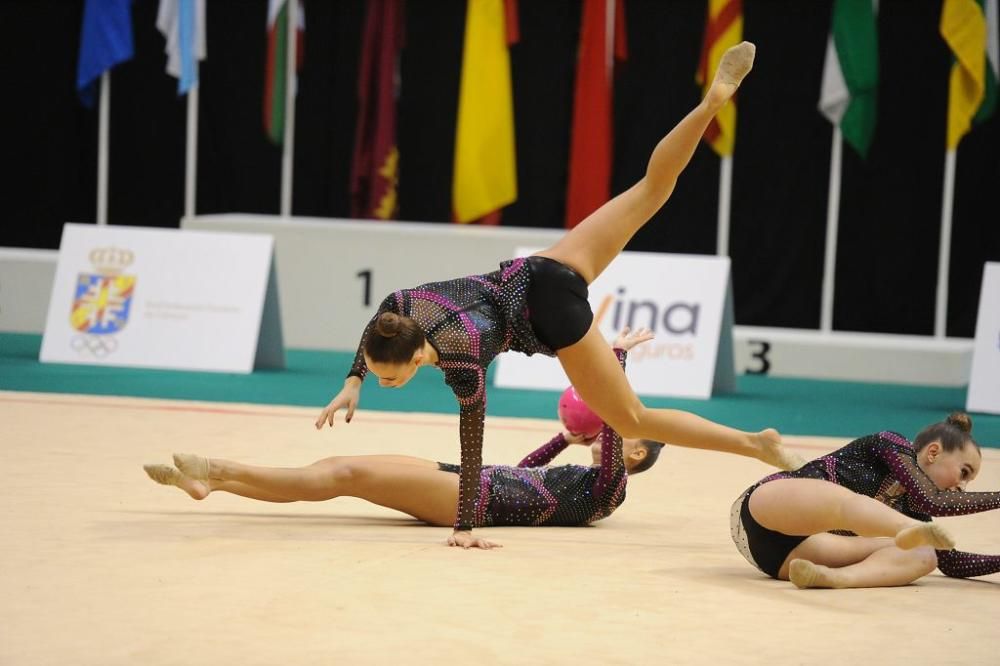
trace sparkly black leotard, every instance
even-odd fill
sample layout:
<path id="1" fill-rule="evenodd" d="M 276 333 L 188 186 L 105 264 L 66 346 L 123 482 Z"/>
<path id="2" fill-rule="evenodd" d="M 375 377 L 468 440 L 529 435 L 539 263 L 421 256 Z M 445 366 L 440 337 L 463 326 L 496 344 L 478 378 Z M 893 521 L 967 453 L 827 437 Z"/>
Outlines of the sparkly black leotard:
<path id="1" fill-rule="evenodd" d="M 526 457 L 516 466 L 483 466 L 479 476 L 481 491 L 475 507 L 475 527 L 506 526 L 575 526 L 587 525 L 610 515 L 625 499 L 627 476 L 622 455 L 622 441 L 617 432 L 605 424 L 599 435 L 601 446 L 601 464 L 597 466 L 568 465 L 545 467 L 569 445 L 563 435 L 559 435 Z M 461 466 L 441 464 L 442 470 L 460 473 Z M 615 350 L 624 368 L 625 351 Z"/>
<path id="2" fill-rule="evenodd" d="M 747 508 L 750 494 L 761 485 L 778 479 L 795 478 L 810 478 L 826 480 L 875 499 L 915 519 L 927 522 L 933 517 L 965 515 L 1000 508 L 1000 492 L 961 492 L 940 490 L 918 465 L 913 444 L 898 433 L 886 431 L 857 439 L 840 449 L 810 462 L 795 472 L 780 472 L 765 478 L 745 491 L 732 506 L 732 536 L 742 554 L 754 565 L 774 577 L 788 553 L 807 537 L 793 537 L 774 532 L 753 524 Z M 953 551 L 937 551 L 938 567 L 945 575 L 955 577 L 971 577 L 1000 572 L 1000 556 Z M 755 528 L 760 537 L 757 546 L 753 544 Z"/>
<path id="3" fill-rule="evenodd" d="M 517 466 L 488 465 L 481 468 L 481 494 L 475 510 L 475 527 L 508 526 L 581 526 L 590 524 L 608 516 L 624 502 L 627 477 L 622 457 L 621 439 L 613 429 L 605 425 L 598 438 L 601 443 L 601 464 L 597 466 L 569 465 L 545 466 L 569 445 L 562 433 L 523 459 Z M 460 466 L 441 463 L 442 470 L 460 473 Z"/>
<path id="4" fill-rule="evenodd" d="M 528 318 L 526 299 L 531 280 L 531 273 L 526 259 L 521 258 L 502 263 L 499 270 L 487 274 L 434 283 L 395 292 L 384 299 L 375 315 L 366 327 L 349 375 L 364 379 L 368 371 L 362 351 L 378 316 L 384 312 L 393 312 L 414 319 L 438 354 L 438 366 L 444 373 L 445 381 L 457 398 L 460 408 L 461 473 L 456 529 L 471 529 L 474 523 L 479 489 L 484 420 L 486 405 L 486 369 L 497 355 L 509 350 L 530 354 L 539 353 L 551 356 L 555 353 L 537 338 Z"/>

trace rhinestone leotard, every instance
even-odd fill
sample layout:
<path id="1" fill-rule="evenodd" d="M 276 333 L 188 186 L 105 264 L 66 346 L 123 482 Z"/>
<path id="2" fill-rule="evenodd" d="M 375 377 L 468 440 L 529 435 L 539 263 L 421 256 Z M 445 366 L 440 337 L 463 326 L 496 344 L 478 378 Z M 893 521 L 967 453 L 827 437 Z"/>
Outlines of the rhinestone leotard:
<path id="1" fill-rule="evenodd" d="M 551 356 L 553 352 L 536 338 L 528 318 L 526 298 L 531 279 L 531 272 L 524 258 L 502 262 L 499 270 L 486 274 L 433 283 L 395 292 L 384 299 L 375 315 L 366 327 L 349 375 L 364 379 L 368 371 L 363 354 L 364 345 L 379 315 L 384 312 L 394 312 L 414 319 L 438 354 L 437 367 L 443 371 L 446 384 L 453 390 L 460 408 L 461 475 L 456 529 L 471 529 L 475 521 L 475 510 L 479 492 L 484 420 L 486 405 L 486 369 L 497 355 L 509 350 L 530 354 L 539 353 Z"/>
<path id="2" fill-rule="evenodd" d="M 872 497 L 910 517 L 927 522 L 933 517 L 958 516 L 1000 508 L 1000 492 L 960 492 L 940 490 L 918 465 L 914 445 L 899 433 L 885 431 L 857 439 L 840 449 L 810 462 L 794 472 L 780 472 L 767 477 L 751 488 L 748 493 L 763 483 L 784 478 L 814 478 L 830 481 L 860 494 Z M 1000 556 L 954 551 L 937 551 L 939 569 L 946 575 L 954 577 L 971 577 L 1000 572 Z"/>
<path id="3" fill-rule="evenodd" d="M 598 437 L 601 444 L 601 464 L 597 466 L 570 465 L 546 466 L 569 445 L 561 433 L 522 460 L 517 466 L 491 465 L 482 467 L 480 475 L 480 497 L 475 508 L 475 527 L 504 526 L 578 526 L 590 524 L 608 516 L 624 502 L 627 479 L 622 453 L 621 435 L 605 424 Z M 445 465 L 447 471 L 460 472 L 461 466 Z M 625 351 L 615 350 L 624 368 Z"/>
<path id="4" fill-rule="evenodd" d="M 515 466 L 483 466 L 481 473 L 481 496 L 476 506 L 475 523 L 476 527 L 505 526 L 580 526 L 590 524 L 608 516 L 624 502 L 627 477 L 622 458 L 621 437 L 606 425 L 599 435 L 602 461 L 599 466 L 570 465 L 544 466 L 569 445 L 561 433 Z"/>

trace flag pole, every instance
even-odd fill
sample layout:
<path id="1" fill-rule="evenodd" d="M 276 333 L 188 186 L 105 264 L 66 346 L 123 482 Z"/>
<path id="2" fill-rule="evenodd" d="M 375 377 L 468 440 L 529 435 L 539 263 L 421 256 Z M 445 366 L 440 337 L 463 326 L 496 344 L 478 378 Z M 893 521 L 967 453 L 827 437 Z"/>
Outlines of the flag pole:
<path id="1" fill-rule="evenodd" d="M 284 130 L 282 150 L 282 163 L 280 215 L 286 217 L 291 216 L 293 175 L 294 141 L 295 98 L 297 84 L 296 77 L 297 55 L 297 0 L 287 0 L 287 20 L 285 97 Z"/>
<path id="2" fill-rule="evenodd" d="M 614 56 L 615 47 L 614 40 L 616 29 L 615 23 L 616 5 L 616 0 L 605 0 L 605 34 L 604 38 L 605 52 L 605 66 L 608 73 L 607 79 L 609 88 L 613 88 L 613 78 Z"/>
<path id="3" fill-rule="evenodd" d="M 110 77 L 109 70 L 105 70 L 101 75 L 100 84 L 98 144 L 97 212 L 96 217 L 96 224 L 100 226 L 107 226 L 109 159 L 109 118 L 110 96 Z"/>
<path id="4" fill-rule="evenodd" d="M 945 156 L 945 170 L 943 190 L 938 266 L 934 333 L 935 337 L 942 338 L 946 336 L 946 321 L 947 317 L 950 258 L 955 171 L 956 171 L 957 149 L 947 149 Z"/>
<path id="5" fill-rule="evenodd" d="M 834 293 L 835 289 L 835 276 L 839 223 L 839 208 L 841 193 L 842 148 L 842 133 L 839 125 L 834 124 L 833 129 L 828 194 L 828 204 L 821 305 L 821 331 L 825 333 L 832 331 Z"/>
<path id="6" fill-rule="evenodd" d="M 718 211 L 717 252 L 718 256 L 728 256 L 729 252 L 730 212 L 732 173 L 732 154 L 720 157 L 720 174 Z"/>
<path id="7" fill-rule="evenodd" d="M 198 102 L 200 83 L 197 79 L 187 92 L 187 121 L 186 144 L 185 193 L 184 217 L 189 220 L 195 216 L 196 188 L 197 176 L 198 118 Z M 200 67 L 196 59 L 194 65 L 196 69 Z"/>

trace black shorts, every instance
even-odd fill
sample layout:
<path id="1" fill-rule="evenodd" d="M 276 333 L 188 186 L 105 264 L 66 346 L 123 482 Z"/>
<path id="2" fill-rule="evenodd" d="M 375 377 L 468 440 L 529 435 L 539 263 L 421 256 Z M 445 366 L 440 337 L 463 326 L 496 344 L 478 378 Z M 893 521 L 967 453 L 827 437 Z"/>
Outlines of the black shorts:
<path id="1" fill-rule="evenodd" d="M 530 256 L 527 261 L 531 274 L 531 284 L 527 295 L 528 317 L 538 340 L 554 351 L 570 346 L 584 337 L 593 322 L 593 314 L 588 299 L 588 286 L 583 277 L 572 268 L 550 258 L 539 256 Z"/>
<path id="2" fill-rule="evenodd" d="M 778 574 L 785 560 L 791 552 L 808 537 L 804 536 L 792 536 L 768 529 L 760 525 L 753 517 L 749 508 L 749 502 L 752 492 L 745 495 L 740 511 L 740 519 L 747 539 L 750 552 L 756 565 L 765 573 L 774 578 L 778 578 Z"/>

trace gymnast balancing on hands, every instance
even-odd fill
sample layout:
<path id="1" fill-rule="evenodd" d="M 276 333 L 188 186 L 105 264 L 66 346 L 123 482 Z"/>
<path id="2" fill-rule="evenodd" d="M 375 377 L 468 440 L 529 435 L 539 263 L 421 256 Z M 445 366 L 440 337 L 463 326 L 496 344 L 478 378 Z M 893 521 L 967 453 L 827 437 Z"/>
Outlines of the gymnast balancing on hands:
<path id="1" fill-rule="evenodd" d="M 288 469 L 252 466 L 231 461 L 185 454 L 174 454 L 176 468 L 166 465 L 144 465 L 147 474 L 158 483 L 177 486 L 195 499 L 203 499 L 213 492 L 223 491 L 258 500 L 275 502 L 322 501 L 341 496 L 352 496 L 408 514 L 431 525 L 446 526 L 454 525 L 459 491 L 459 467 L 413 457 L 380 455 L 328 458 L 300 468 Z M 523 459 L 517 466 L 483 466 L 481 474 L 483 493 L 473 512 L 476 527 L 502 526 L 583 526 L 609 516 L 624 500 L 627 480 L 655 464 L 663 444 L 642 440 L 624 440 L 605 424 L 592 447 L 594 466 L 573 465 L 545 466 L 569 445 L 587 443 L 582 436 L 563 432 Z M 643 328 L 629 335 L 626 328 L 613 345 L 623 368 L 627 349 L 652 338 L 651 332 Z"/>
<path id="2" fill-rule="evenodd" d="M 593 411 L 622 436 L 750 456 L 783 469 L 794 469 L 804 461 L 783 448 L 777 431 L 770 429 L 755 433 L 737 431 L 683 411 L 647 408 L 640 402 L 621 371 L 612 350 L 595 325 L 587 297 L 588 287 L 669 197 L 680 174 L 689 161 L 710 121 L 731 97 L 753 64 L 754 45 L 744 42 L 725 53 L 707 96 L 653 149 L 644 178 L 597 210 L 550 248 L 530 257 L 504 262 L 497 271 L 398 291 L 388 296 L 365 328 L 356 358 L 342 389 L 316 419 L 316 428 L 334 424 L 336 412 L 345 408 L 348 423 L 358 403 L 361 384 L 369 371 L 377 376 L 382 387 L 402 387 L 421 366 L 432 365 L 443 371 L 445 381 L 454 392 L 460 407 L 461 468 L 458 511 L 449 544 L 489 548 L 492 544 L 471 534 L 478 497 L 486 397 L 486 369 L 498 354 L 508 350 L 557 356 L 572 385 Z"/>
<path id="3" fill-rule="evenodd" d="M 972 577 L 1000 572 L 1000 556 L 955 552 L 952 537 L 930 517 L 962 515 L 1000 508 L 1000 492 L 965 492 L 966 485 L 978 475 L 983 457 L 971 434 L 971 421 L 965 413 L 955 412 L 942 422 L 925 427 L 912 443 L 895 432 L 883 432 L 863 437 L 794 471 L 774 474 L 752 486 L 735 501 L 731 515 L 732 535 L 737 547 L 749 562 L 771 577 L 791 581 L 799 587 L 853 588 L 907 585 L 937 568 L 951 577 Z"/>

